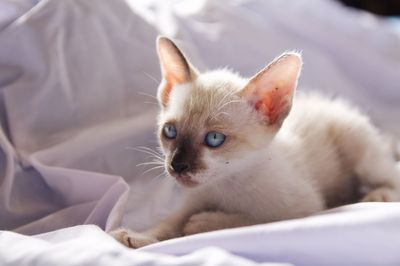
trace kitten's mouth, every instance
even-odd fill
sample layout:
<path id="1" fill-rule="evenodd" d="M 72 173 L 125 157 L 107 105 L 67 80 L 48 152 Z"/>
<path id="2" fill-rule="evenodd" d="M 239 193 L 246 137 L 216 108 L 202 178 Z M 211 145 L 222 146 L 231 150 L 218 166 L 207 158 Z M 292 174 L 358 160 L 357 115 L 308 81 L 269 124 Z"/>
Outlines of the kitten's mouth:
<path id="1" fill-rule="evenodd" d="M 196 181 L 193 180 L 190 176 L 186 175 L 176 175 L 175 177 L 178 182 L 182 185 L 186 187 L 195 187 L 199 185 L 200 183 Z"/>

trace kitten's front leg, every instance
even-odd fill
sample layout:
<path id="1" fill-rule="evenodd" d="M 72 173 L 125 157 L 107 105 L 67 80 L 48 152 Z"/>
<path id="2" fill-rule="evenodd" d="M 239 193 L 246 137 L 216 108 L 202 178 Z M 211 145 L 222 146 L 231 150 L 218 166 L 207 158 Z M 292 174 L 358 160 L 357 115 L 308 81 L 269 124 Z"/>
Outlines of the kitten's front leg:
<path id="1" fill-rule="evenodd" d="M 186 224 L 183 229 L 183 235 L 190 235 L 205 232 L 212 231 L 229 228 L 239 227 L 257 224 L 254 220 L 248 218 L 243 215 L 239 214 L 229 214 L 219 211 L 214 212 L 204 212 L 192 215 Z"/>
<path id="2" fill-rule="evenodd" d="M 144 232 L 136 232 L 125 228 L 121 228 L 110 232 L 110 235 L 114 237 L 118 241 L 128 247 L 133 248 L 138 248 L 158 242 L 164 240 L 172 238 L 179 237 L 181 234 L 179 229 L 182 222 L 179 221 L 181 215 L 182 214 L 178 213 L 171 216 L 165 220 L 161 222 L 154 227 Z"/>
<path id="3" fill-rule="evenodd" d="M 146 231 L 141 233 L 130 230 L 129 229 L 121 228 L 114 231 L 110 232 L 111 237 L 112 236 L 121 243 L 128 247 L 133 248 L 138 248 L 154 243 L 164 240 L 179 237 L 181 234 L 181 228 L 185 218 L 187 221 L 186 215 L 180 213 L 176 213 L 165 220 L 161 222 L 154 227 Z"/>
<path id="4" fill-rule="evenodd" d="M 159 241 L 155 238 L 151 236 L 147 235 L 143 233 L 139 233 L 125 228 L 120 228 L 118 229 L 110 232 L 109 234 L 119 242 L 128 247 L 133 248 L 138 248 L 151 244 L 158 242 Z"/>
<path id="5" fill-rule="evenodd" d="M 142 233 L 136 232 L 128 229 L 122 228 L 110 232 L 111 237 L 112 236 L 121 243 L 128 247 L 133 248 L 139 248 L 150 244 L 169 239 L 178 237 L 182 235 L 182 228 L 189 218 L 191 216 L 195 213 L 202 211 L 204 209 L 202 204 L 199 202 L 194 203 L 189 201 L 184 207 L 161 222 L 154 227 Z"/>

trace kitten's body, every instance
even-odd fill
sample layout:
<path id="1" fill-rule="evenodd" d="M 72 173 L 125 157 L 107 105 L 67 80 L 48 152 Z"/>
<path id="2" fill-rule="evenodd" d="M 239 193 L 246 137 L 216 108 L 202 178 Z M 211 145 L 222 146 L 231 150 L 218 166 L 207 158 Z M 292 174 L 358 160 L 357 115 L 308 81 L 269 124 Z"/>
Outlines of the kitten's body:
<path id="1" fill-rule="evenodd" d="M 226 70 L 222 70 L 199 74 L 187 62 L 174 45 L 165 39 L 160 39 L 159 52 L 165 81 L 160 85 L 159 97 L 162 108 L 159 119 L 161 144 L 166 156 L 166 168 L 179 182 L 188 187 L 185 204 L 180 210 L 154 228 L 142 234 L 120 229 L 112 234 L 127 246 L 138 247 L 157 241 L 195 233 L 306 216 L 324 209 L 358 200 L 360 188 L 365 187 L 371 191 L 363 197 L 365 201 L 400 201 L 400 176 L 389 148 L 367 118 L 349 105 L 339 100 L 328 100 L 316 95 L 297 95 L 292 108 L 292 97 L 301 65 L 300 58 L 295 54 L 288 54 L 279 58 L 250 80 L 241 78 Z M 203 137 L 211 131 L 223 132 L 226 137 L 224 144 L 217 147 L 206 147 Z M 164 138 L 163 131 L 168 124 L 173 124 L 178 134 L 172 139 Z M 177 161 L 187 166 L 186 170 L 177 170 L 173 163 Z"/>

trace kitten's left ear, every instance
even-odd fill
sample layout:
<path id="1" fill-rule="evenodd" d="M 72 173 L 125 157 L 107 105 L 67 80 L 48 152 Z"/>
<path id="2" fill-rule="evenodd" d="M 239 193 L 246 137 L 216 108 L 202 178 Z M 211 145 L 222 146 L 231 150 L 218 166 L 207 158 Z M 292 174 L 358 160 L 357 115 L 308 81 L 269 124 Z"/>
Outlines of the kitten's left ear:
<path id="1" fill-rule="evenodd" d="M 241 92 L 241 96 L 247 100 L 255 109 L 258 112 L 263 115 L 265 122 L 269 125 L 276 125 L 280 126 L 288 114 L 291 108 L 293 96 L 296 88 L 299 75 L 301 70 L 302 62 L 300 54 L 296 53 L 284 53 L 273 61 L 265 68 L 251 78 L 247 86 Z"/>
<path id="2" fill-rule="evenodd" d="M 163 79 L 159 87 L 158 92 L 158 97 L 159 101 L 163 107 L 167 106 L 169 99 L 170 94 L 174 86 L 192 81 L 197 74 L 197 70 L 188 62 L 183 54 L 173 42 L 169 39 L 163 36 L 159 36 L 156 41 L 157 47 L 157 51 L 159 58 Z"/>

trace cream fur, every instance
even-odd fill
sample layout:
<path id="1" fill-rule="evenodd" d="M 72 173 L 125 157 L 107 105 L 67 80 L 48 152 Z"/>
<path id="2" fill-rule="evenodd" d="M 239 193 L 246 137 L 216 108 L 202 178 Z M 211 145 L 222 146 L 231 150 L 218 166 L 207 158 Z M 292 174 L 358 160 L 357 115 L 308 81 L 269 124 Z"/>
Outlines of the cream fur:
<path id="1" fill-rule="evenodd" d="M 303 217 L 331 207 L 359 200 L 368 201 L 400 201 L 400 174 L 396 167 L 392 152 L 378 131 L 370 122 L 368 118 L 351 105 L 339 99 L 333 100 L 322 97 L 316 94 L 298 94 L 294 99 L 290 113 L 281 126 L 265 125 L 262 117 L 239 93 L 250 82 L 227 70 L 218 70 L 200 74 L 196 73 L 191 82 L 173 85 L 167 106 L 162 108 L 159 118 L 160 129 L 167 121 L 176 121 L 178 133 L 190 135 L 193 143 L 197 143 L 202 162 L 206 167 L 191 175 L 192 179 L 199 183 L 197 187 L 187 189 L 186 201 L 181 209 L 155 227 L 143 233 L 138 233 L 123 229 L 111 232 L 117 239 L 126 245 L 135 248 L 166 239 L 220 229 L 264 223 L 273 221 Z M 204 135 L 210 130 L 218 130 L 227 135 L 226 142 L 220 148 L 212 149 L 201 146 Z M 173 143 L 160 139 L 166 157 L 165 161 L 167 170 L 171 160 Z M 369 191 L 359 199 L 358 193 L 363 187 Z M 291 84 L 297 83 L 291 79 Z"/>

